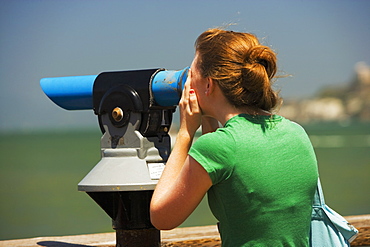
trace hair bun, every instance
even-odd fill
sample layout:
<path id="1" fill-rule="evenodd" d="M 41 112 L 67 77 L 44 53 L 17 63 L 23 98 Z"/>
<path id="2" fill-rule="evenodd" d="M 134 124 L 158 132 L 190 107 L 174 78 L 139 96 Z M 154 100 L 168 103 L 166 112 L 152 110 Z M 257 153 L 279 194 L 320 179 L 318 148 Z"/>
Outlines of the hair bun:
<path id="1" fill-rule="evenodd" d="M 261 65 L 266 69 L 267 75 L 269 79 L 273 78 L 276 73 L 276 56 L 275 54 L 269 47 L 261 45 L 257 45 L 250 48 L 246 54 L 246 63 L 252 66 L 256 64 Z"/>

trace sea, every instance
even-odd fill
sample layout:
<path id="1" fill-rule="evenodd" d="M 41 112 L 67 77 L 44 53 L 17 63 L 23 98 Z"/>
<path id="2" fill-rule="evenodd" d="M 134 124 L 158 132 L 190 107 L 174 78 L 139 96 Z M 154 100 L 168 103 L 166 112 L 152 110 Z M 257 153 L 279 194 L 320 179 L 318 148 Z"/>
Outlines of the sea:
<path id="1" fill-rule="evenodd" d="M 4 240 L 48 236 L 58 236 L 109 232 L 113 232 L 111 219 L 86 193 L 77 191 L 77 185 L 81 180 L 100 160 L 100 144 L 101 132 L 97 129 L 50 131 L 37 131 L 0 133 L 0 240 Z M 342 215 L 370 214 L 370 123 L 353 122 L 349 123 L 334 123 L 311 123 L 304 126 L 314 146 L 318 161 L 320 175 L 326 202 L 329 206 Z M 211 225 L 217 222 L 209 210 L 206 197 L 192 214 L 180 227 Z"/>

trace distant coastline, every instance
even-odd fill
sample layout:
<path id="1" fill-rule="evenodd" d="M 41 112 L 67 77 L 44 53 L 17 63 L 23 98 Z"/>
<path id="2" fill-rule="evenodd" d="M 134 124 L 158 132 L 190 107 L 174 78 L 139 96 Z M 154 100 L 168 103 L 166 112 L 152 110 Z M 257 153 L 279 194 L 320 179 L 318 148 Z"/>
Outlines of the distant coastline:
<path id="1" fill-rule="evenodd" d="M 370 66 L 363 62 L 360 62 L 355 65 L 353 79 L 344 86 L 340 87 L 325 87 L 317 93 L 311 98 L 301 99 L 285 99 L 283 104 L 280 109 L 279 114 L 287 118 L 298 122 L 302 124 L 307 124 L 321 122 L 339 122 L 345 125 L 354 122 L 370 122 Z"/>

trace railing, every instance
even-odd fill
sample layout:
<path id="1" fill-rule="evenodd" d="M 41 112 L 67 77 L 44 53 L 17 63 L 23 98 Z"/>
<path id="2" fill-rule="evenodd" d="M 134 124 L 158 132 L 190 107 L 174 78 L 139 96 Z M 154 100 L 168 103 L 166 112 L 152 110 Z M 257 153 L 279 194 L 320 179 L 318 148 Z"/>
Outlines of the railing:
<path id="1" fill-rule="evenodd" d="M 357 238 L 351 243 L 351 246 L 370 246 L 370 215 L 359 215 L 357 216 L 349 216 L 345 217 L 347 221 L 351 223 L 353 225 L 359 230 L 359 234 Z"/>
<path id="2" fill-rule="evenodd" d="M 0 241 L 0 246 L 3 247 L 38 247 L 42 246 L 49 247 L 86 247 L 90 246 L 107 247 L 114 247 L 116 235 L 113 231 L 112 233 L 105 233 L 73 236 L 53 237 L 43 237 L 27 239 Z M 179 228 L 169 231 L 162 231 L 161 233 L 162 247 L 171 247 L 175 246 L 179 247 L 186 246 L 193 246 L 214 247 L 221 246 L 220 238 L 216 226 L 203 226 L 199 227 L 193 227 Z M 351 244 L 351 246 L 370 246 L 370 214 L 368 215 L 349 216 L 344 217 L 359 230 L 359 235 Z"/>

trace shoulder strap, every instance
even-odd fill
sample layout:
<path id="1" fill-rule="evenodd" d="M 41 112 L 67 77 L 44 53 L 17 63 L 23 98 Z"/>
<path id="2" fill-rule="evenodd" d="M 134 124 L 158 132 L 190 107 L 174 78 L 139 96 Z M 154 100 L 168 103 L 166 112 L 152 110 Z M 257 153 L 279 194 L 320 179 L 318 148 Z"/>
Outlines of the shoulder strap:
<path id="1" fill-rule="evenodd" d="M 314 197 L 313 206 L 316 207 L 322 207 L 326 204 L 325 203 L 324 197 L 321 185 L 320 178 L 318 178 L 316 191 Z"/>

